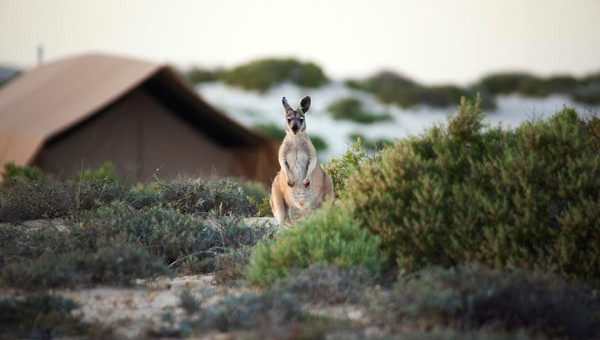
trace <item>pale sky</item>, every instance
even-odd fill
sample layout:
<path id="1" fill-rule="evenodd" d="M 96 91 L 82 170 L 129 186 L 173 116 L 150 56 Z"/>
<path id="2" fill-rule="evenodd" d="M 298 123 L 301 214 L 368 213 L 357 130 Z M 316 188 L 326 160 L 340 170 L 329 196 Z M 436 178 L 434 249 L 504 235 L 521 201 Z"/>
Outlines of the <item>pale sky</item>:
<path id="1" fill-rule="evenodd" d="M 166 1 L 142 0 L 0 0 L 0 64 L 27 67 L 36 65 L 36 47 L 43 44 L 46 61 L 76 54 L 98 52 L 133 57 L 183 67 L 195 64 L 206 67 L 231 67 L 253 59 L 265 57 L 294 57 L 319 64 L 329 76 L 339 79 L 367 76 L 379 70 L 390 69 L 427 84 L 450 82 L 462 84 L 471 82 L 490 72 L 507 70 L 528 71 L 541 75 L 564 73 L 579 75 L 600 71 L 600 0 L 509 0 L 499 1 L 475 0 L 353 1 L 349 0 L 285 1 L 280 0 L 242 1 L 221 0 L 207 1 L 176 0 Z"/>

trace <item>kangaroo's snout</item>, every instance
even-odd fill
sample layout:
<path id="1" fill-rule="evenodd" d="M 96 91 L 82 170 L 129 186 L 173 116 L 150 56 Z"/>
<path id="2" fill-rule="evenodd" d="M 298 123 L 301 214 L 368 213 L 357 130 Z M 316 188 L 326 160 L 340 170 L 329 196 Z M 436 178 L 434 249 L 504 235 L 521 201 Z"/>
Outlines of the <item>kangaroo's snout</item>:
<path id="1" fill-rule="evenodd" d="M 294 133 L 298 132 L 299 128 L 297 124 L 295 124 L 292 126 L 292 130 Z"/>

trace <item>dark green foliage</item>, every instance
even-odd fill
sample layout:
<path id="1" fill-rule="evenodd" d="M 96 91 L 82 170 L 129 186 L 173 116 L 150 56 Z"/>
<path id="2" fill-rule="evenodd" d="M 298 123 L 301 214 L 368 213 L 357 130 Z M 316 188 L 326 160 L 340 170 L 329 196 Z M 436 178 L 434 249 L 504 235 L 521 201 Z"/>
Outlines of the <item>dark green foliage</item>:
<path id="1" fill-rule="evenodd" d="M 205 215 L 214 210 L 222 215 L 231 214 L 242 216 L 250 216 L 256 214 L 257 210 L 255 205 L 244 191 L 244 186 L 237 181 L 231 180 L 212 181 L 192 180 L 166 182 L 162 181 L 148 184 L 144 186 L 131 188 L 110 179 L 70 181 L 64 183 L 53 180 L 44 180 L 34 181 L 13 179 L 6 187 L 0 189 L 0 222 L 19 222 L 34 219 L 65 217 L 74 216 L 86 210 L 91 210 L 117 200 L 121 200 L 139 209 L 156 206 L 174 208 L 186 214 Z"/>
<path id="2" fill-rule="evenodd" d="M 270 196 L 266 196 L 259 202 L 257 202 L 256 206 L 258 210 L 257 216 L 260 217 L 264 217 L 273 216 L 273 213 L 270 204 Z"/>
<path id="3" fill-rule="evenodd" d="M 525 329 L 531 336 L 549 338 L 597 338 L 600 330 L 600 299 L 590 290 L 574 285 L 570 285 L 552 275 L 540 275 L 518 270 L 510 272 L 491 270 L 476 265 L 472 267 L 461 266 L 450 269 L 431 268 L 399 280 L 393 289 L 380 291 L 370 305 L 372 321 L 396 331 L 411 328 L 429 330 L 449 327 L 462 331 L 483 329 L 513 333 Z"/>
<path id="4" fill-rule="evenodd" d="M 253 126 L 253 129 L 265 135 L 266 136 L 278 141 L 282 141 L 284 138 L 286 134 L 284 129 L 274 124 L 257 124 Z"/>
<path id="5" fill-rule="evenodd" d="M 374 93 L 383 103 L 396 103 L 402 106 L 410 105 L 407 103 L 401 103 L 398 97 L 402 91 L 418 87 L 419 85 L 407 78 L 390 71 L 384 71 L 370 77 L 364 82 L 363 87 L 370 92 Z"/>
<path id="6" fill-rule="evenodd" d="M 194 67 L 183 74 L 184 78 L 194 85 L 199 84 L 205 82 L 209 82 L 218 81 L 219 76 L 222 71 L 216 70 L 209 70 L 204 68 Z"/>
<path id="7" fill-rule="evenodd" d="M 461 97 L 469 94 L 468 90 L 452 85 L 433 86 L 429 87 L 421 85 L 407 78 L 390 71 L 383 71 L 367 79 L 359 86 L 368 91 L 376 95 L 383 103 L 396 104 L 402 107 L 410 107 L 416 105 L 423 104 L 435 107 L 446 107 L 458 104 Z M 490 100 L 491 108 L 494 102 Z"/>
<path id="8" fill-rule="evenodd" d="M 94 329 L 88 324 L 81 321 L 79 316 L 73 313 L 79 306 L 73 300 L 45 293 L 39 293 L 26 297 L 19 297 L 7 298 L 0 300 L 0 337 L 5 338 L 32 338 L 49 339 L 54 337 L 77 336 L 102 336 L 109 337 L 110 333 L 106 332 L 102 333 L 93 333 Z"/>
<path id="9" fill-rule="evenodd" d="M 320 151 L 326 150 L 328 146 L 325 140 L 322 138 L 318 136 L 312 135 L 313 136 L 309 136 L 313 145 L 318 153 Z"/>
<path id="10" fill-rule="evenodd" d="M 372 152 L 374 151 L 378 151 L 384 148 L 389 147 L 393 145 L 393 141 L 384 138 L 372 139 L 368 139 L 363 135 L 359 133 L 354 133 L 349 136 L 352 141 L 355 142 L 360 139 L 364 148 L 365 149 Z"/>
<path id="11" fill-rule="evenodd" d="M 330 105 L 326 110 L 331 113 L 334 119 L 343 120 L 349 120 L 365 124 L 370 124 L 372 123 L 391 120 L 393 118 L 388 114 L 376 114 L 364 111 L 362 102 L 360 100 L 353 98 L 345 98 L 337 101 Z"/>
<path id="12" fill-rule="evenodd" d="M 251 246 L 264 236 L 273 232 L 269 227 L 247 226 L 240 217 L 256 213 L 256 200 L 266 197 L 263 187 L 255 183 L 242 183 L 230 180 L 212 182 L 194 181 L 160 182 L 132 188 L 110 181 L 87 180 L 62 182 L 47 180 L 33 181 L 19 180 L 0 190 L 0 220 L 19 224 L 0 224 L 0 268 L 0 279 L 7 285 L 23 288 L 66 286 L 95 283 L 128 284 L 134 279 L 166 274 L 165 264 L 183 273 L 209 272 L 215 268 L 215 258 L 220 254 Z M 27 219 L 63 217 L 57 221 L 32 221 L 21 224 Z M 115 240 L 122 240 L 119 247 L 114 248 Z"/>
<path id="13" fill-rule="evenodd" d="M 126 234 L 127 242 L 140 244 L 144 246 L 153 254 L 163 259 L 164 263 L 176 268 L 183 272 L 206 272 L 213 269 L 213 261 L 216 254 L 221 252 L 226 248 L 238 248 L 255 244 L 261 238 L 272 231 L 269 227 L 255 226 L 249 227 L 238 217 L 228 216 L 217 219 L 213 218 L 202 219 L 173 209 L 158 207 L 152 207 L 139 210 L 120 202 L 116 202 L 109 206 L 102 207 L 85 219 L 87 227 L 81 231 L 85 237 L 96 236 L 110 236 L 122 233 Z"/>
<path id="14" fill-rule="evenodd" d="M 326 207 L 308 217 L 293 228 L 281 230 L 274 239 L 261 242 L 255 248 L 251 258 L 246 277 L 253 282 L 267 287 L 280 279 L 288 276 L 295 270 L 307 268 L 315 264 L 336 265 L 344 268 L 349 267 L 360 267 L 372 275 L 380 273 L 382 260 L 379 249 L 380 241 L 378 237 L 369 235 L 365 230 L 359 229 L 357 224 L 345 213 L 337 207 Z"/>
<path id="15" fill-rule="evenodd" d="M 33 289 L 95 284 L 130 285 L 136 278 L 147 278 L 170 274 L 168 268 L 157 258 L 150 255 L 146 249 L 142 247 L 113 240 L 110 244 L 100 245 L 95 252 L 83 252 L 79 251 L 60 254 L 44 253 L 39 257 L 28 260 L 8 263 L 2 271 L 3 285 L 25 289 Z"/>
<path id="16" fill-rule="evenodd" d="M 554 268 L 562 275 L 596 281 L 600 275 L 600 207 L 600 155 L 590 147 L 589 127 L 572 109 L 565 109 L 546 121 L 538 120 L 522 124 L 515 132 L 495 128 L 483 129 L 479 102 L 463 101 L 456 115 L 449 120 L 447 127 L 434 127 L 419 137 L 410 138 L 384 150 L 377 161 L 366 165 L 346 183 L 345 194 L 353 207 L 353 215 L 361 225 L 381 237 L 385 247 L 401 270 L 413 271 L 431 265 L 452 265 L 476 260 L 497 268 L 508 266 Z"/>
<path id="17" fill-rule="evenodd" d="M 493 95 L 514 93 L 515 92 L 519 92 L 519 89 L 524 88 L 531 87 L 531 85 L 537 83 L 537 81 L 535 77 L 529 74 L 523 73 L 500 73 L 498 74 L 493 74 L 486 76 L 478 82 L 478 86 L 487 92 Z"/>
<path id="18" fill-rule="evenodd" d="M 327 82 L 327 78 L 319 66 L 310 62 L 305 63 L 292 59 L 264 59 L 254 61 L 249 63 L 221 73 L 220 78 L 228 84 L 242 87 L 242 88 L 264 92 L 270 88 L 283 82 L 289 81 L 303 87 L 313 88 L 322 86 Z"/>
<path id="19" fill-rule="evenodd" d="M 75 197 L 74 193 L 61 182 L 48 180 L 33 180 L 35 181 L 13 179 L 6 182 L 8 184 L 0 189 L 0 222 L 17 222 L 34 219 L 62 217 L 75 209 L 76 205 Z"/>
<path id="20" fill-rule="evenodd" d="M 88 168 L 79 173 L 74 174 L 73 179 L 75 181 L 93 181 L 116 182 L 122 182 L 120 178 L 115 174 L 115 166 L 110 161 L 106 161 L 96 170 Z"/>
<path id="21" fill-rule="evenodd" d="M 232 214 L 238 216 L 250 216 L 256 214 L 256 209 L 248 200 L 246 195 L 238 182 L 233 180 L 206 181 L 202 180 L 188 180 L 184 181 L 160 182 L 151 184 L 149 190 L 158 194 L 158 202 L 160 206 L 176 209 L 186 214 L 204 215 L 211 211 L 215 211 L 221 214 Z M 140 206 L 139 202 L 131 202 L 135 206 Z"/>
<path id="22" fill-rule="evenodd" d="M 594 105 L 600 104 L 600 77 L 597 75 L 592 75 L 578 79 L 568 75 L 558 75 L 547 77 L 537 77 L 530 74 L 522 73 L 500 73 L 486 76 L 478 83 L 474 86 L 477 88 L 492 95 L 517 93 L 525 96 L 544 97 L 553 94 L 563 94 L 570 95 L 572 99 L 583 104 Z"/>
<path id="23" fill-rule="evenodd" d="M 21 180 L 25 180 L 38 181 L 43 179 L 43 172 L 40 168 L 33 166 L 32 167 L 26 166 L 18 166 L 13 163 L 15 162 L 9 162 L 4 165 L 4 171 L 2 172 L 3 186 L 6 186 L 13 181 Z"/>
<path id="24" fill-rule="evenodd" d="M 336 197 L 342 192 L 345 186 L 345 180 L 351 175 L 359 171 L 361 165 L 365 162 L 371 161 L 365 149 L 361 138 L 357 138 L 351 147 L 342 155 L 338 158 L 331 157 L 329 163 L 322 165 L 324 170 L 332 179 L 334 190 Z"/>
<path id="25" fill-rule="evenodd" d="M 600 73 L 596 73 L 588 76 L 581 79 L 579 86 L 575 88 L 571 91 L 572 98 L 577 101 L 585 104 L 592 105 L 600 105 Z"/>

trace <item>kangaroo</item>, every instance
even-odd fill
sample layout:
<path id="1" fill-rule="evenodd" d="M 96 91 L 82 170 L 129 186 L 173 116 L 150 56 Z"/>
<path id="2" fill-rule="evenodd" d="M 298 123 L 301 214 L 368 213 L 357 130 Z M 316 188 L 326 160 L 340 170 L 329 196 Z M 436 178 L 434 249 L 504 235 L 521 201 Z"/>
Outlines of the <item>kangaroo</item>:
<path id="1" fill-rule="evenodd" d="M 286 121 L 285 131 L 286 135 L 279 149 L 278 158 L 281 169 L 274 179 L 271 190 L 270 205 L 279 224 L 293 224 L 293 214 L 302 214 L 320 207 L 323 201 L 333 203 L 334 196 L 333 185 L 331 177 L 323 171 L 317 161 L 316 150 L 306 132 L 305 116 L 311 104 L 311 100 L 308 95 L 300 102 L 300 108 L 293 110 L 284 96 L 282 100 Z"/>

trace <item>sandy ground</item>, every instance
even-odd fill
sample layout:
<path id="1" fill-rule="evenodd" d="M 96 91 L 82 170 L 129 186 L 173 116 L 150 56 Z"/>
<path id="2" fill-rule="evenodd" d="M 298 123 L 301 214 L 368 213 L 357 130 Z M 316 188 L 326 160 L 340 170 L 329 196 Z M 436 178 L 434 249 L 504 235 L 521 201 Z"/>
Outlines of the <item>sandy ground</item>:
<path id="1" fill-rule="evenodd" d="M 203 305 L 209 305 L 223 298 L 250 292 L 251 288 L 235 288 L 223 286 L 216 286 L 212 275 L 194 275 L 174 278 L 165 278 L 147 282 L 140 280 L 136 286 L 127 288 L 104 286 L 99 286 L 74 290 L 57 290 L 55 293 L 71 298 L 81 304 L 80 312 L 82 313 L 84 321 L 102 324 L 113 328 L 116 336 L 124 338 L 144 338 L 148 329 L 157 331 L 164 327 L 168 328 L 178 323 L 185 312 L 179 307 L 180 296 L 185 289 L 204 302 Z"/>

